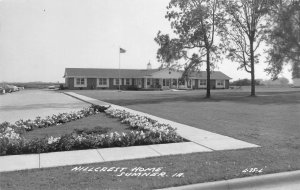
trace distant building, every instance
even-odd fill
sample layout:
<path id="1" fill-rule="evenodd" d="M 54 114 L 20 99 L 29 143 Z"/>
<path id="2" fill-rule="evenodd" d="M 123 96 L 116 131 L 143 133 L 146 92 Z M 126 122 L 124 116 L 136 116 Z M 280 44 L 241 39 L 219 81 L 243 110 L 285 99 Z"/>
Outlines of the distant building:
<path id="1" fill-rule="evenodd" d="M 120 88 L 124 89 L 132 87 L 144 89 L 206 89 L 206 78 L 207 76 L 205 71 L 197 72 L 192 72 L 189 76 L 187 80 L 181 80 L 183 71 L 177 71 L 169 69 L 152 69 L 150 62 L 147 66 L 147 69 L 119 69 L 84 68 L 66 68 L 64 76 L 65 80 L 65 86 L 69 89 L 118 89 L 120 84 Z M 211 82 L 210 80 L 211 89 L 229 89 L 229 81 L 231 78 L 219 71 L 213 71 L 211 74 Z"/>

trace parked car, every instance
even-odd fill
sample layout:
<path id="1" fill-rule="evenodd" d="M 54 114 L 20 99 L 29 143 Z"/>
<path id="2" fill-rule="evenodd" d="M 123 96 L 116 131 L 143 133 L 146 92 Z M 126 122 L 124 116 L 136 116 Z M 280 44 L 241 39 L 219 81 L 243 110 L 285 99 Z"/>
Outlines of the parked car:
<path id="1" fill-rule="evenodd" d="M 12 90 L 12 92 L 15 92 L 19 90 L 19 88 L 17 86 L 11 85 L 10 86 Z"/>
<path id="2" fill-rule="evenodd" d="M 20 90 L 19 87 L 12 85 L 13 91 L 16 92 L 14 91 L 19 91 Z"/>
<path id="3" fill-rule="evenodd" d="M 6 93 L 10 93 L 13 92 L 13 87 L 10 85 L 5 85 L 4 88 L 6 92 Z"/>
<path id="4" fill-rule="evenodd" d="M 12 85 L 6 85 L 4 86 L 5 92 L 11 93 L 12 92 L 20 91 L 18 90 L 20 89 L 16 86 Z"/>

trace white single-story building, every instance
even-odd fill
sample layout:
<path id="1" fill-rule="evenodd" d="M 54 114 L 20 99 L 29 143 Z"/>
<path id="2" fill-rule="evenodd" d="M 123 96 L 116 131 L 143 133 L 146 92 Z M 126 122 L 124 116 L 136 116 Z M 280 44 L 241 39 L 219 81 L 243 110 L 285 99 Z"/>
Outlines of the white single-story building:
<path id="1" fill-rule="evenodd" d="M 148 69 L 113 69 L 91 68 L 66 68 L 64 76 L 65 80 L 65 87 L 69 89 L 118 89 L 120 84 L 120 88 L 125 89 L 135 88 L 142 89 L 178 89 L 182 88 L 199 89 L 205 89 L 207 84 L 206 83 L 206 71 L 193 72 L 189 75 L 188 80 L 181 80 L 183 72 L 170 69 L 151 69 L 151 65 L 148 64 Z M 211 89 L 229 89 L 229 81 L 231 78 L 219 71 L 212 71 L 210 79 Z"/>

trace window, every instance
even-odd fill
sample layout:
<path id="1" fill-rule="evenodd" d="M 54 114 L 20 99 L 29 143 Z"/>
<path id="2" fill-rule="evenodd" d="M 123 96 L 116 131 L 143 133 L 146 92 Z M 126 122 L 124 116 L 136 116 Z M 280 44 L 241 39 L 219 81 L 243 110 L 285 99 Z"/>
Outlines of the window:
<path id="1" fill-rule="evenodd" d="M 185 80 L 181 79 L 180 78 L 178 82 L 179 84 L 180 85 L 185 85 Z"/>
<path id="2" fill-rule="evenodd" d="M 125 79 L 125 85 L 130 85 L 130 79 Z"/>
<path id="3" fill-rule="evenodd" d="M 76 85 L 85 85 L 85 79 L 83 78 L 76 78 Z"/>
<path id="4" fill-rule="evenodd" d="M 74 78 L 74 87 L 87 87 L 87 79 L 85 78 Z"/>
<path id="5" fill-rule="evenodd" d="M 166 86 L 170 86 L 170 79 L 166 79 Z"/>
<path id="6" fill-rule="evenodd" d="M 150 83 L 150 79 L 147 79 L 147 84 L 149 87 Z"/>
<path id="7" fill-rule="evenodd" d="M 107 79 L 105 78 L 99 78 L 98 81 L 98 85 L 101 86 L 106 86 L 107 84 Z"/>
<path id="8" fill-rule="evenodd" d="M 206 80 L 200 80 L 200 84 L 201 86 L 205 86 L 206 84 Z"/>
<path id="9" fill-rule="evenodd" d="M 217 80 L 217 86 L 224 86 L 224 81 L 222 80 Z"/>
<path id="10" fill-rule="evenodd" d="M 173 79 L 173 81 L 172 85 L 176 86 L 177 84 L 177 79 Z"/>
<path id="11" fill-rule="evenodd" d="M 119 79 L 115 79 L 115 81 L 114 79 L 115 85 L 119 85 L 120 83 L 119 84 Z"/>

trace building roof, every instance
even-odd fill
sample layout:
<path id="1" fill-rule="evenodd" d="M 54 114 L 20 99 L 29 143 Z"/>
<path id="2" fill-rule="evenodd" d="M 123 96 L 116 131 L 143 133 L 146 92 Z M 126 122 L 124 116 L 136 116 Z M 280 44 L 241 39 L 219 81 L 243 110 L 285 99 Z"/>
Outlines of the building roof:
<path id="1" fill-rule="evenodd" d="M 66 78 L 75 77 L 81 77 L 100 78 L 118 78 L 119 76 L 119 69 L 109 69 L 89 68 L 66 68 L 64 77 Z M 152 77 L 150 76 L 157 72 L 161 70 L 157 69 L 139 69 L 141 70 L 135 69 L 120 69 L 120 78 L 142 78 L 147 76 Z M 213 71 L 212 70 L 210 79 L 228 79 L 232 79 L 220 71 Z M 191 78 L 202 79 L 206 79 L 207 77 L 206 71 L 200 71 L 196 72 L 192 72 L 190 75 Z M 181 71 L 176 71 L 181 73 L 183 72 Z"/>
<path id="2" fill-rule="evenodd" d="M 119 76 L 119 69 L 108 69 L 90 68 L 66 68 L 64 77 L 83 77 L 102 78 L 118 78 Z M 120 69 L 120 78 L 143 78 L 143 77 L 151 75 L 153 73 L 158 71 L 158 69 L 153 69 L 145 70 L 147 69 L 142 70 L 132 69 Z"/>
<path id="3" fill-rule="evenodd" d="M 229 79 L 227 80 L 231 79 L 230 77 L 219 71 L 212 71 L 210 77 L 212 79 Z M 204 79 L 208 78 L 207 77 L 207 72 L 205 71 L 199 71 L 197 72 L 192 72 L 190 75 L 191 78 Z"/>

